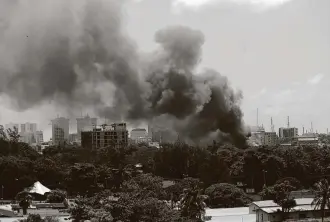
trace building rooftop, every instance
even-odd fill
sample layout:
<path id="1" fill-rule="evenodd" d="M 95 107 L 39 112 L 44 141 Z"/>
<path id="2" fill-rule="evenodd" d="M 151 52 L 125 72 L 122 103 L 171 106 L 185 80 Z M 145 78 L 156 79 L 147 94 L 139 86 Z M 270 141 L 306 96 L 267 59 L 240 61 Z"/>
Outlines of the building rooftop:
<path id="1" fill-rule="evenodd" d="M 318 141 L 318 138 L 316 137 L 298 137 L 298 141 Z"/>
<path id="2" fill-rule="evenodd" d="M 265 200 L 263 201 L 258 201 L 251 203 L 254 204 L 260 208 L 278 207 L 280 206 L 277 204 L 272 200 Z M 313 200 L 313 198 L 297 198 L 296 200 L 295 198 L 297 205 L 297 206 L 304 205 L 311 205 L 311 204 Z"/>
<path id="3" fill-rule="evenodd" d="M 298 205 L 290 210 L 290 212 L 301 211 L 311 211 L 315 210 L 315 206 L 310 204 L 306 204 L 308 205 Z M 260 208 L 259 210 L 263 211 L 269 214 L 276 213 L 281 210 L 281 207 L 268 207 L 264 208 Z M 327 206 L 326 209 L 328 209 Z"/>
<path id="4" fill-rule="evenodd" d="M 132 129 L 132 131 L 146 131 L 146 129 L 140 128 L 134 128 L 136 129 Z"/>

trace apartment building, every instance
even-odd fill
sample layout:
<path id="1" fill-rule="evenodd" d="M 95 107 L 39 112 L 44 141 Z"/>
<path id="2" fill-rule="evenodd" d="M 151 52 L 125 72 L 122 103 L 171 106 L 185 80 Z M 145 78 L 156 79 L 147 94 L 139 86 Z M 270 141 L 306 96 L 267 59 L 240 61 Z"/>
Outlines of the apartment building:
<path id="1" fill-rule="evenodd" d="M 124 147 L 128 145 L 128 131 L 126 127 L 126 123 L 114 123 L 116 124 L 97 126 L 88 130 L 83 130 L 81 133 L 81 137 L 82 147 L 85 148 L 90 148 L 94 149 L 106 147 L 117 147 L 119 148 Z"/>
<path id="2" fill-rule="evenodd" d="M 63 117 L 59 117 L 53 120 L 52 121 L 52 139 L 53 145 L 57 145 L 62 144 L 67 142 L 69 138 L 69 119 Z"/>

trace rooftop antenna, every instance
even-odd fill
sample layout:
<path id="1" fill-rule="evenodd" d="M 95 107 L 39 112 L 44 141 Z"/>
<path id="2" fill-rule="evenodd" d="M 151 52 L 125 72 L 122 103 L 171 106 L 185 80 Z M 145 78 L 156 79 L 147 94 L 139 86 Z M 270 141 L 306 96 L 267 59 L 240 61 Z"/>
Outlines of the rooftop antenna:
<path id="1" fill-rule="evenodd" d="M 274 132 L 274 126 L 272 116 L 271 119 L 271 132 Z"/>
<path id="2" fill-rule="evenodd" d="M 305 134 L 304 127 L 303 125 L 303 136 Z"/>
<path id="3" fill-rule="evenodd" d="M 287 120 L 287 128 L 290 128 L 290 120 L 288 115 Z"/>

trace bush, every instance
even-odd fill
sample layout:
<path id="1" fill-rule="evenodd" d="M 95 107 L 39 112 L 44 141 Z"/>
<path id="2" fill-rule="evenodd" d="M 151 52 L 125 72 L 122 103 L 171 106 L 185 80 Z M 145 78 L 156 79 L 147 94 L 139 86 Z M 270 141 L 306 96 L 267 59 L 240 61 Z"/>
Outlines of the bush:
<path id="1" fill-rule="evenodd" d="M 60 203 L 64 202 L 64 201 L 67 196 L 66 192 L 61 190 L 54 190 L 50 192 L 47 196 L 47 202 L 52 203 Z"/>
<path id="2" fill-rule="evenodd" d="M 244 191 L 231 184 L 225 183 L 218 183 L 220 184 L 216 184 L 212 185 L 205 190 L 205 194 L 209 197 L 208 201 L 208 205 L 211 207 L 227 207 L 225 208 L 234 207 L 241 207 L 246 205 L 251 202 L 251 200 L 244 192 Z"/>

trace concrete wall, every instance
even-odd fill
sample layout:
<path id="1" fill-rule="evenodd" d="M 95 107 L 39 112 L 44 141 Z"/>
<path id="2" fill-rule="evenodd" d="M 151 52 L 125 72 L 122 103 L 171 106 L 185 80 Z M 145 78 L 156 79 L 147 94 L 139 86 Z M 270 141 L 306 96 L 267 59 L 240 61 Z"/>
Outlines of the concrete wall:
<path id="1" fill-rule="evenodd" d="M 260 208 L 259 207 L 253 203 L 252 202 L 249 206 L 249 214 L 256 214 L 256 210 Z"/>

